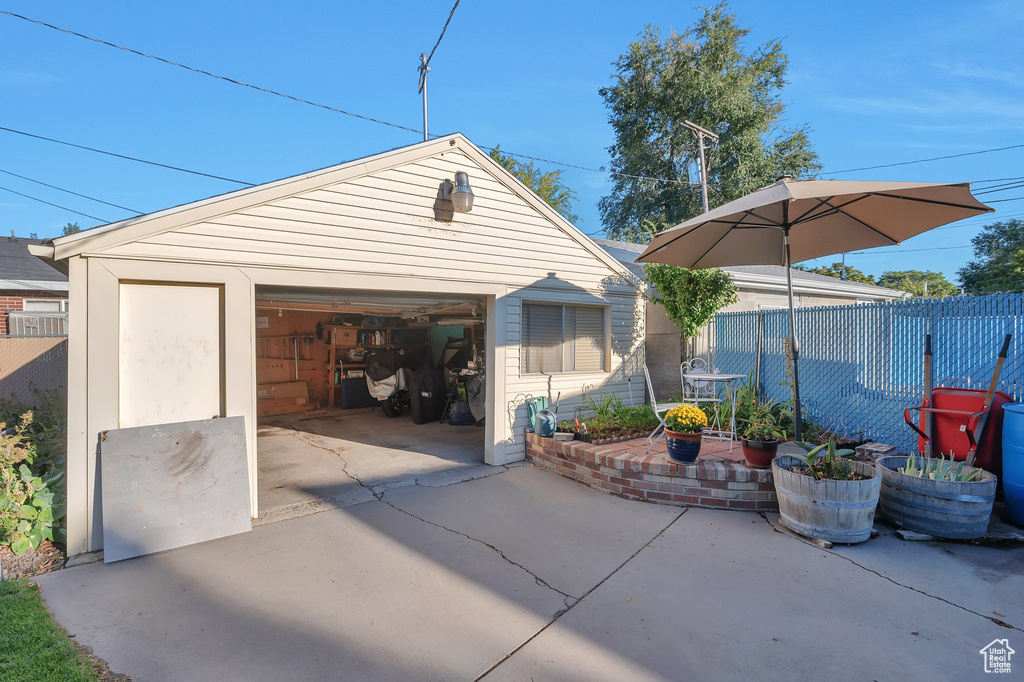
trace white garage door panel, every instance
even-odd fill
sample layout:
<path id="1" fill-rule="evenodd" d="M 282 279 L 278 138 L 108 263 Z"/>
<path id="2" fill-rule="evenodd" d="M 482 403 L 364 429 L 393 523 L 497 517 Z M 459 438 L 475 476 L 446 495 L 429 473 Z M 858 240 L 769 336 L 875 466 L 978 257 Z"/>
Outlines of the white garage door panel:
<path id="1" fill-rule="evenodd" d="M 122 428 L 207 419 L 221 414 L 221 293 L 218 287 L 171 285 L 122 284 L 119 295 L 119 424 Z"/>

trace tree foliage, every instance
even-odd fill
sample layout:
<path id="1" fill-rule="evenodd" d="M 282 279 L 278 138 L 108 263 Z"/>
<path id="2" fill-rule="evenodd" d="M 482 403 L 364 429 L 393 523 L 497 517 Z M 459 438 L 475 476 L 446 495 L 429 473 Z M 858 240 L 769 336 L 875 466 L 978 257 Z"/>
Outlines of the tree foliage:
<path id="1" fill-rule="evenodd" d="M 575 223 L 579 220 L 579 216 L 573 213 L 573 206 L 578 197 L 575 191 L 568 187 L 562 178 L 562 170 L 543 172 L 537 168 L 532 160 L 528 164 L 520 161 L 509 155 L 501 153 L 500 146 L 491 150 L 490 157 L 512 174 L 570 222 Z"/>
<path id="2" fill-rule="evenodd" d="M 742 45 L 750 30 L 741 26 L 724 2 L 704 11 L 700 19 L 683 34 L 673 32 L 663 40 L 657 28 L 649 26 L 615 63 L 614 85 L 601 89 L 615 134 L 615 142 L 610 148 L 613 189 L 599 204 L 602 221 L 610 238 L 638 242 L 648 240 L 650 224 L 674 225 L 703 212 L 699 189 L 691 185 L 699 180 L 695 167 L 698 149 L 693 133 L 681 124 L 688 119 L 719 134 L 719 145 L 707 151 L 710 207 L 718 206 L 773 182 L 778 176 L 811 177 L 821 168 L 804 127 L 784 128 L 785 106 L 781 98 L 788 61 L 777 39 L 748 50 Z M 631 178 L 620 174 L 670 180 L 675 182 Z"/>
<path id="3" fill-rule="evenodd" d="M 959 287 L 948 281 L 942 273 L 931 271 L 907 270 L 903 271 L 886 271 L 877 281 L 878 286 L 894 289 L 911 293 L 917 298 L 942 298 L 959 295 L 960 291 Z M 927 293 L 925 293 L 925 283 L 927 283 Z"/>
<path id="4" fill-rule="evenodd" d="M 81 232 L 81 228 L 79 227 L 78 223 L 72 223 L 68 222 L 62 229 L 62 236 L 65 236 L 76 233 Z"/>
<path id="5" fill-rule="evenodd" d="M 980 294 L 1003 292 L 1024 292 L 1024 221 L 1015 219 L 992 223 L 985 226 L 980 234 L 973 238 L 974 258 L 964 267 L 959 270 L 958 275 L 967 293 Z"/>
<path id="6" fill-rule="evenodd" d="M 828 266 L 821 266 L 814 268 L 798 265 L 794 269 L 849 281 L 867 284 L 876 284 L 874 277 L 865 273 L 858 269 L 847 266 L 840 262 L 835 262 Z"/>
<path id="7" fill-rule="evenodd" d="M 721 308 L 736 301 L 737 297 L 731 275 L 719 269 L 692 270 L 672 265 L 649 263 L 643 266 L 646 277 L 654 289 L 653 301 L 664 306 L 668 316 L 687 339 L 695 337 L 699 332 Z"/>

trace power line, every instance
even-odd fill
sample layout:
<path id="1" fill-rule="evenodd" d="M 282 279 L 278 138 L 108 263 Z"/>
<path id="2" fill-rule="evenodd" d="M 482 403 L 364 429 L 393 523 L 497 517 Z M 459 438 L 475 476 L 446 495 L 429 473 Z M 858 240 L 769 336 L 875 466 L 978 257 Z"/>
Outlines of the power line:
<path id="1" fill-rule="evenodd" d="M 988 203 L 998 203 L 1003 202 L 1016 201 L 1024 199 L 1024 195 L 1019 197 L 1015 197 L 1000 199 L 993 200 L 989 200 Z"/>
<path id="2" fill-rule="evenodd" d="M 1013 177 L 1009 177 L 972 181 L 976 184 L 997 182 L 1015 180 L 1024 180 L 1024 176 L 1017 176 Z"/>
<path id="3" fill-rule="evenodd" d="M 1 9 L 0 14 L 6 15 L 106 46 L 227 82 L 327 110 L 402 130 L 422 134 L 421 130 L 344 110 L 334 107 L 216 74 L 212 72 L 127 47 Z M 693 184 L 686 180 L 646 176 L 610 171 L 602 167 L 596 168 L 552 160 L 534 156 L 505 151 L 510 156 L 575 169 L 633 179 L 653 181 L 671 184 Z M 440 42 L 459 2 L 456 2 L 435 47 L 431 52 L 431 57 Z M 197 174 L 251 186 L 251 183 L 201 173 Z M 155 165 L 191 172 L 184 169 L 143 161 Z M 486 151 L 493 151 L 492 147 L 477 145 Z M 18 132 L 0 126 L 0 130 Z M 111 154 L 123 158 L 132 158 L 115 154 Z M 441 137 L 432 133 L 431 137 Z M 84 148 L 70 143 L 62 143 Z"/>
<path id="4" fill-rule="evenodd" d="M 0 126 L 0 130 L 29 137 L 106 155 L 159 167 L 225 181 L 247 186 L 253 186 L 256 184 L 247 182 L 170 165 L 112 152 L 26 132 L 6 127 Z"/>
<path id="5" fill-rule="evenodd" d="M 76 192 L 50 184 L 21 175 L 0 168 L 0 172 L 12 176 L 66 193 L 110 206 L 116 208 L 135 213 L 143 216 L 143 212 L 115 204 L 87 195 Z"/>
<path id="6" fill-rule="evenodd" d="M 345 110 L 246 82 L 145 52 L 117 44 L 6 10 L 0 10 L 2 14 L 96 43 L 230 83 L 344 115 L 414 133 L 423 132 L 414 128 Z M 590 172 L 594 172 L 632 179 L 654 181 L 669 184 L 694 184 L 684 180 L 620 173 L 601 168 L 590 167 L 506 151 L 511 156 Z M 1003 147 L 887 164 L 833 171 L 825 174 L 831 175 L 900 166 L 1022 148 L 1024 144 Z M 68 145 L 140 162 L 250 186 L 254 184 L 144 160 L 94 149 L 0 127 L 0 130 L 6 130 Z M 435 45 L 427 59 L 428 64 L 442 40 L 460 2 L 456 0 Z M 480 146 L 489 152 L 494 148 Z"/>
<path id="7" fill-rule="evenodd" d="M 1017 189 L 1024 186 L 1024 182 L 1007 182 L 987 188 L 985 188 L 973 193 L 977 196 Z"/>
<path id="8" fill-rule="evenodd" d="M 959 158 L 967 156 L 983 154 L 1020 148 L 1024 148 L 1024 144 L 1018 144 L 1003 147 L 973 151 L 956 154 L 935 157 L 863 167 L 826 172 L 825 175 L 833 175 L 868 170 L 887 168 L 948 159 Z"/>
<path id="9" fill-rule="evenodd" d="M 848 252 L 848 255 L 883 255 L 898 254 L 914 252 L 918 252 L 942 250 L 952 250 L 973 248 L 973 245 L 961 245 L 963 246 L 932 247 L 913 249 L 903 249 L 892 251 L 864 251 Z"/>
<path id="10" fill-rule="evenodd" d="M 331 111 L 371 122 L 396 128 L 416 133 L 423 132 L 412 128 L 318 103 L 291 95 L 245 82 L 144 52 L 110 42 L 15 13 L 0 9 L 0 13 L 90 41 L 150 59 L 237 85 Z"/>
<path id="11" fill-rule="evenodd" d="M 456 0 L 436 42 L 425 62 L 423 66 L 428 66 L 436 50 L 440 44 L 445 34 L 451 20 L 461 0 Z"/>
<path id="12" fill-rule="evenodd" d="M 0 190 L 6 191 L 35 201 L 55 207 L 104 223 L 109 223 L 111 221 L 84 213 L 73 209 L 26 194 L 10 189 L 6 187 L 0 186 Z"/>

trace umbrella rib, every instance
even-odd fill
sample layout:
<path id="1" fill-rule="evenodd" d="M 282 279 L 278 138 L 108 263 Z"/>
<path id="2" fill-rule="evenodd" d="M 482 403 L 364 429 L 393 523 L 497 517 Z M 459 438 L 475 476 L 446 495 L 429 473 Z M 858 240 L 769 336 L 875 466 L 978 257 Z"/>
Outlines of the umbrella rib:
<path id="1" fill-rule="evenodd" d="M 765 222 L 764 227 L 771 227 L 782 228 L 783 225 L 757 213 L 753 209 L 743 211 L 743 213 L 747 215 L 740 221 L 737 222 L 737 226 L 740 226 L 739 223 L 746 219 L 746 216 L 753 216 Z"/>
<path id="2" fill-rule="evenodd" d="M 700 269 L 696 267 L 714 248 L 718 246 L 732 230 L 731 229 L 725 231 L 720 238 L 705 251 L 694 263 L 692 269 Z"/>
<path id="3" fill-rule="evenodd" d="M 958 203 L 941 201 L 901 195 L 894 195 L 886 193 L 871 193 L 878 196 L 908 201 L 912 201 L 936 205 L 978 211 L 978 206 L 970 206 Z M 986 206 L 985 208 L 986 212 L 992 212 L 996 210 Z"/>
<path id="4" fill-rule="evenodd" d="M 868 194 L 864 194 L 837 206 L 833 206 L 828 202 L 833 200 L 836 195 L 831 196 L 825 200 L 817 199 L 819 204 L 805 213 L 799 218 L 791 223 L 792 226 L 816 220 L 838 213 L 843 213 L 843 215 L 849 215 L 842 212 L 841 209 L 852 204 L 867 198 Z M 829 207 L 829 209 L 813 216 L 805 217 L 812 212 L 823 205 Z"/>
<path id="5" fill-rule="evenodd" d="M 806 211 L 795 219 L 791 221 L 791 225 L 799 224 L 801 222 L 811 213 L 835 198 L 835 194 L 826 199 L 816 198 L 817 204 Z"/>
<path id="6" fill-rule="evenodd" d="M 688 231 L 674 237 L 656 249 L 655 253 L 659 252 L 666 248 L 677 240 L 692 234 L 698 230 L 714 223 L 729 224 L 733 221 L 717 219 L 713 219 L 699 225 Z M 747 210 L 742 212 L 747 216 L 752 215 L 768 223 L 772 222 L 771 220 L 762 216 L 758 215 L 752 211 Z M 781 225 L 770 224 L 771 225 L 755 225 L 749 226 L 758 228 L 765 227 L 781 227 Z M 722 236 L 711 248 L 714 248 L 733 228 L 729 228 Z M 701 258 L 705 257 L 710 250 L 710 248 Z"/>
<path id="7" fill-rule="evenodd" d="M 856 217 L 842 210 L 846 206 L 853 202 L 849 202 L 839 207 L 833 207 L 838 214 L 843 215 L 864 227 L 874 232 L 894 245 L 900 244 L 900 242 L 887 235 Z M 832 206 L 831 205 L 826 202 L 826 205 Z"/>
<path id="8" fill-rule="evenodd" d="M 677 240 L 680 240 L 690 235 L 702 227 L 706 227 L 714 223 L 720 223 L 724 225 L 727 225 L 733 221 L 729 220 L 713 219 L 706 222 L 703 222 L 673 238 L 661 246 L 657 247 L 654 253 L 661 251 L 671 245 Z M 724 232 L 728 235 L 729 229 Z M 749 213 L 749 211 L 743 211 L 743 213 Z"/>

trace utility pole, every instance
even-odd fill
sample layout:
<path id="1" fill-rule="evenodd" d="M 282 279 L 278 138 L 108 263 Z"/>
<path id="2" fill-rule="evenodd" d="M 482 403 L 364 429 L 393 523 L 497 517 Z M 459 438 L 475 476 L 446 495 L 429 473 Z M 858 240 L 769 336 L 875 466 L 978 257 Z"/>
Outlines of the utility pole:
<path id="1" fill-rule="evenodd" d="M 420 72 L 418 92 L 422 94 L 423 124 L 423 140 L 428 141 L 428 114 L 427 91 L 427 74 L 430 70 L 428 59 L 426 53 L 421 53 L 420 58 L 421 64 L 418 70 Z"/>
<path id="2" fill-rule="evenodd" d="M 718 142 L 719 136 L 711 131 L 688 120 L 685 120 L 682 125 L 696 134 L 698 144 L 700 177 L 702 192 L 703 211 L 706 213 L 709 209 L 708 197 L 707 166 L 705 158 L 705 150 L 704 141 L 706 137 L 714 143 Z"/>

